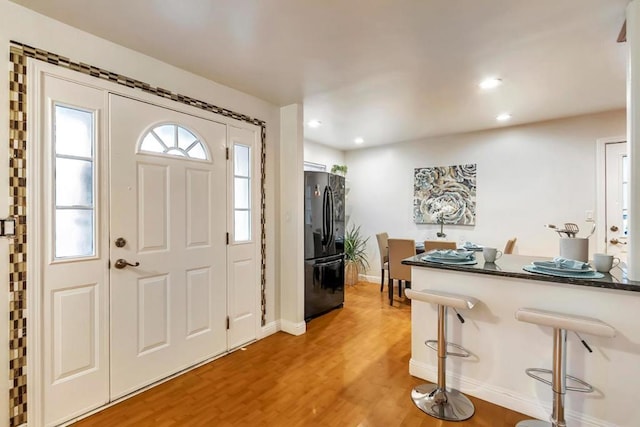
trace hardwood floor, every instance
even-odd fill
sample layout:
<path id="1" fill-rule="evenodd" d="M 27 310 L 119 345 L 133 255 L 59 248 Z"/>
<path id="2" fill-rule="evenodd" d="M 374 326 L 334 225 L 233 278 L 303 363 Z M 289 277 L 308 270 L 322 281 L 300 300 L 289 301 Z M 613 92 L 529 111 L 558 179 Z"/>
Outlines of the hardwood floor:
<path id="1" fill-rule="evenodd" d="M 410 354 L 410 307 L 408 303 L 399 301 L 397 296 L 393 307 L 388 306 L 388 292 L 379 293 L 379 284 L 358 283 L 346 290 L 345 307 L 308 322 L 306 334 L 299 337 L 278 333 L 127 400 L 73 425 L 78 427 L 91 426 L 298 426 L 455 426 L 512 427 L 526 416 L 474 398 L 476 413 L 470 420 L 462 422 L 445 422 L 431 418 L 416 408 L 410 398 L 410 388 L 425 381 L 408 374 Z"/>

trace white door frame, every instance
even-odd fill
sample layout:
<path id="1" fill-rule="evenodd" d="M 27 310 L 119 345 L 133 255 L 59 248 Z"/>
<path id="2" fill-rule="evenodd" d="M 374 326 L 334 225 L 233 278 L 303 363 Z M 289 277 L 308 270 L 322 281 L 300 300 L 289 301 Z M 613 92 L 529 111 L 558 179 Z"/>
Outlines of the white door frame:
<path id="1" fill-rule="evenodd" d="M 596 222 L 595 245 L 594 252 L 598 252 L 602 253 L 606 252 L 607 246 L 606 238 L 608 233 L 605 231 L 606 224 L 606 154 L 605 150 L 607 144 L 628 142 L 625 134 L 621 136 L 600 138 L 596 140 Z"/>
<path id="2" fill-rule="evenodd" d="M 42 74 L 46 74 L 102 90 L 106 93 L 112 93 L 209 120 L 213 120 L 232 126 L 254 130 L 257 135 L 261 135 L 261 127 L 253 124 L 173 101 L 160 96 L 144 92 L 41 61 L 28 57 L 27 62 L 27 78 L 30 83 L 27 95 L 29 148 L 27 152 L 27 170 L 26 174 L 27 190 L 27 220 L 26 224 L 29 236 L 42 236 L 35 217 L 45 208 L 38 202 L 38 195 L 42 189 L 40 185 L 41 172 L 37 166 L 41 160 L 42 154 L 39 149 L 41 144 L 39 129 L 44 121 L 40 114 L 40 85 L 35 82 L 40 82 Z M 30 239 L 29 244 L 27 269 L 28 285 L 26 290 L 28 319 L 27 324 L 27 399 L 29 403 L 28 416 L 32 425 L 41 425 L 44 415 L 42 385 L 43 378 L 42 353 L 42 330 L 39 325 L 41 319 L 42 299 L 35 285 L 41 283 L 42 277 L 40 267 L 44 260 L 39 251 L 33 249 L 40 243 Z M 259 237 L 255 249 L 255 258 L 257 265 L 255 278 L 256 288 L 256 340 L 269 335 L 262 330 L 261 319 L 262 308 L 261 303 L 261 246 Z M 261 217 L 258 210 L 252 224 L 255 231 L 260 230 Z M 257 163 L 261 157 L 261 144 L 257 144 L 258 151 L 255 157 Z M 169 379 L 202 365 L 198 364 L 182 372 L 172 375 Z M 89 413 L 98 411 L 124 399 L 119 399 Z"/>

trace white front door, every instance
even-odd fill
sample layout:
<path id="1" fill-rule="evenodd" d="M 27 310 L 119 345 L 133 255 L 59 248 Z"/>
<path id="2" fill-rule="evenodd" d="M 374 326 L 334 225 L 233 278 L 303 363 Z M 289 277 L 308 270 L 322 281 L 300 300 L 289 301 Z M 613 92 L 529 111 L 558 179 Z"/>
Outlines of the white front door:
<path id="1" fill-rule="evenodd" d="M 27 299 L 29 350 L 27 354 L 30 424 L 50 426 L 58 425 L 184 369 L 256 339 L 259 322 L 260 282 L 259 259 L 260 165 L 259 127 L 183 106 L 160 100 L 161 106 L 152 104 L 154 98 L 144 96 L 147 102 L 131 99 L 129 90 L 36 61 L 31 61 L 29 111 L 35 136 L 27 167 L 29 251 L 29 295 Z"/>
<path id="2" fill-rule="evenodd" d="M 629 170 L 629 166 L 627 154 L 627 142 L 618 142 L 605 144 L 605 157 L 606 179 L 605 189 L 606 193 L 606 219 L 605 224 L 606 252 L 620 258 L 622 261 L 626 261 L 627 253 L 629 209 L 628 208 L 628 194 L 629 188 L 628 184 Z"/>
<path id="3" fill-rule="evenodd" d="M 119 397 L 227 350 L 226 200 L 227 164 L 225 153 L 226 143 L 226 125 L 115 95 L 109 96 L 111 154 L 110 161 L 111 226 L 110 230 L 111 274 L 111 399 Z"/>

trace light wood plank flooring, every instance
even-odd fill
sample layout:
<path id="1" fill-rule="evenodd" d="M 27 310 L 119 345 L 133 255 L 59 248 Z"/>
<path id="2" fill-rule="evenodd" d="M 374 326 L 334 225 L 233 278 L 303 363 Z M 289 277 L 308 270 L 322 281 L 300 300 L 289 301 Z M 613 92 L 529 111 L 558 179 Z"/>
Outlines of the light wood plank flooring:
<path id="1" fill-rule="evenodd" d="M 132 426 L 270 426 L 457 426 L 510 427 L 527 417 L 472 397 L 477 413 L 468 421 L 455 423 L 436 420 L 426 415 L 416 408 L 410 398 L 410 388 L 425 381 L 408 374 L 410 354 L 410 305 L 397 299 L 393 307 L 388 306 L 387 292 L 379 293 L 379 285 L 359 283 L 347 288 L 345 307 L 308 322 L 306 334 L 298 337 L 278 333 L 127 400 L 74 424 L 78 427 L 91 426 L 119 427 Z"/>

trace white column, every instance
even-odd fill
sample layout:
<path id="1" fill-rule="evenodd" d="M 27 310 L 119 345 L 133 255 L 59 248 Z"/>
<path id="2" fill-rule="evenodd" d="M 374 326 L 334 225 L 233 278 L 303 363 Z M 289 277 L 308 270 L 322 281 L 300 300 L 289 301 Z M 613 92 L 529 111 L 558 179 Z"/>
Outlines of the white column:
<path id="1" fill-rule="evenodd" d="M 280 230 L 279 253 L 281 330 L 296 335 L 306 333 L 306 325 L 304 321 L 304 239 L 303 216 L 304 202 L 303 193 L 304 189 L 303 160 L 304 149 L 303 130 L 303 108 L 299 103 L 280 108 L 280 174 L 279 197 L 280 216 L 279 220 Z"/>
<path id="2" fill-rule="evenodd" d="M 628 52 L 627 93 L 627 122 L 628 152 L 630 168 L 629 203 L 628 276 L 630 280 L 640 280 L 640 0 L 634 0 L 627 6 L 626 29 Z"/>

